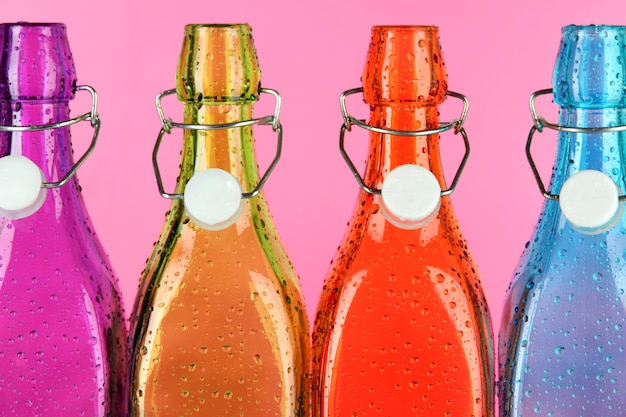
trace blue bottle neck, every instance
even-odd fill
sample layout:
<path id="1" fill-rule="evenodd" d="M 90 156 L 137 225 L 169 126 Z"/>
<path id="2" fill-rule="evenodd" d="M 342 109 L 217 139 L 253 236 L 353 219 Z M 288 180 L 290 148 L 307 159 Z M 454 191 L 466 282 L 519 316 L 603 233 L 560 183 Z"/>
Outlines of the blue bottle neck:
<path id="1" fill-rule="evenodd" d="M 603 172 L 621 188 L 622 194 L 626 192 L 626 183 L 624 177 L 626 173 L 626 132 L 602 133 L 567 133 L 561 132 L 558 136 L 557 155 L 550 188 L 553 193 L 558 193 L 564 182 L 572 175 L 583 170 L 595 170 Z M 560 126 L 587 128 L 620 126 L 626 124 L 626 108 L 616 108 L 593 109 L 573 108 L 561 108 L 559 122 Z"/>

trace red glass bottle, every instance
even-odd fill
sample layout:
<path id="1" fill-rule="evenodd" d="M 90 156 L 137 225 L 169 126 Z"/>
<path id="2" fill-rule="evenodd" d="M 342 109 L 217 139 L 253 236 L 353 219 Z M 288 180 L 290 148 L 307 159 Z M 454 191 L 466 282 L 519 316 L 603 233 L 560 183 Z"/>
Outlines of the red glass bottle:
<path id="1" fill-rule="evenodd" d="M 448 90 L 437 27 L 374 26 L 363 78 L 363 96 L 371 111 L 369 123 L 360 125 L 371 131 L 369 154 L 355 211 L 344 239 L 331 266 L 318 307 L 313 334 L 313 415 L 324 417 L 369 416 L 491 416 L 493 409 L 493 347 L 491 323 L 477 268 L 462 235 L 448 196 L 458 178 L 458 173 L 450 189 L 446 190 L 439 150 L 439 132 L 453 128 L 466 139 L 461 119 L 450 124 L 440 124 L 438 107 L 448 95 L 461 96 Z M 414 173 L 418 183 L 410 182 L 394 189 L 403 202 L 398 203 L 385 195 L 386 181 L 413 179 L 403 169 Z M 343 113 L 346 120 L 341 132 L 351 129 L 359 121 Z M 435 178 L 438 188 L 436 199 L 431 199 L 431 187 L 429 178 Z M 428 207 L 412 202 L 413 197 L 428 199 Z M 423 212 L 416 214 L 406 210 L 413 205 Z"/>

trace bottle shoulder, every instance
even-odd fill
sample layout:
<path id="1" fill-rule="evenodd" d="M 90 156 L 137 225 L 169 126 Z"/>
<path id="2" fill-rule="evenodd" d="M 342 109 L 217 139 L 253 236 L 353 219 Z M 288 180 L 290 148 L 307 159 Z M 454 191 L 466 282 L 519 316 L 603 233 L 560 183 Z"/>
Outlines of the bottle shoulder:
<path id="1" fill-rule="evenodd" d="M 192 285 L 197 288 L 208 288 L 218 284 L 242 286 L 242 291 L 252 291 L 256 281 L 262 286 L 273 287 L 272 294 L 280 294 L 291 301 L 295 307 L 304 311 L 304 304 L 299 285 L 299 279 L 277 233 L 265 204 L 247 204 L 243 214 L 234 225 L 220 231 L 211 231 L 203 229 L 194 224 L 185 213 L 183 205 L 175 202 L 168 214 L 165 226 L 144 270 L 140 286 L 140 293 L 148 298 L 142 302 L 151 302 L 150 298 L 160 296 L 171 298 L 161 286 L 164 282 L 170 285 Z"/>
<path id="2" fill-rule="evenodd" d="M 332 262 L 325 281 L 319 308 L 329 312 L 341 304 L 352 303 L 355 297 L 374 297 L 374 293 L 411 294 L 429 294 L 436 299 L 459 296 L 467 298 L 462 301 L 454 301 L 455 305 L 482 305 L 479 310 L 487 310 L 479 271 L 449 207 L 443 206 L 439 216 L 423 228 L 415 230 L 402 230 L 387 222 L 375 207 L 369 211 L 359 211 L 360 218 L 354 218 Z"/>
<path id="3" fill-rule="evenodd" d="M 357 202 L 356 208 L 346 230 L 333 263 L 351 260 L 357 257 L 363 256 L 372 261 L 386 258 L 395 253 L 400 254 L 405 253 L 410 257 L 417 257 L 421 261 L 435 259 L 442 254 L 451 255 L 462 255 L 473 263 L 470 251 L 449 201 L 442 202 L 438 215 L 431 221 L 422 227 L 411 230 L 399 228 L 387 220 L 378 203 L 378 199 L 371 196 L 366 196 Z"/>
<path id="4" fill-rule="evenodd" d="M 590 271 L 605 270 L 612 275 L 622 270 L 622 265 L 626 266 L 626 252 L 622 248 L 626 247 L 626 221 L 622 220 L 615 226 L 607 231 L 595 234 L 584 234 L 572 227 L 568 222 L 559 212 L 555 202 L 547 202 L 547 204 L 554 203 L 554 206 L 545 208 L 539 220 L 531 237 L 523 251 L 513 280 L 523 280 L 531 276 L 548 276 L 563 275 L 563 267 L 567 266 L 566 273 L 584 274 Z"/>
<path id="5" fill-rule="evenodd" d="M 13 267 L 22 263 L 24 268 L 46 274 L 57 269 L 70 270 L 81 273 L 87 277 L 92 276 L 105 277 L 113 281 L 117 281 L 113 269 L 84 206 L 81 200 L 79 210 L 67 210 L 57 211 L 54 206 L 43 207 L 36 213 L 24 219 L 12 220 L 0 217 L 0 245 L 11 260 Z"/>
<path id="6" fill-rule="evenodd" d="M 626 227 L 623 221 L 609 231 L 594 235 L 584 235 L 575 230 L 561 216 L 555 215 L 542 218 L 521 256 L 507 293 L 503 323 L 503 329 L 510 327 L 512 322 L 520 323 L 520 327 L 531 326 L 548 319 L 552 320 L 561 314 L 576 315 L 581 312 L 580 323 L 584 323 L 588 318 L 605 315 L 607 306 L 621 313 L 626 307 L 622 300 L 626 285 Z"/>

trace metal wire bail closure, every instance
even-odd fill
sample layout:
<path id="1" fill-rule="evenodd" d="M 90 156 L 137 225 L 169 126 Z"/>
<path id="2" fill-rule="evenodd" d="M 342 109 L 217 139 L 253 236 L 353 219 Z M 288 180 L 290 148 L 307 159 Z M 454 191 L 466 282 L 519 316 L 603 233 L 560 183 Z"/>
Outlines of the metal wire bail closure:
<path id="1" fill-rule="evenodd" d="M 0 158 L 0 216 L 12 219 L 18 219 L 27 217 L 35 213 L 44 203 L 46 196 L 46 188 L 58 188 L 66 184 L 91 154 L 95 148 L 100 128 L 100 120 L 97 110 L 97 94 L 91 86 L 76 86 L 75 91 L 88 91 L 92 97 L 91 111 L 68 120 L 44 125 L 26 126 L 10 126 L 0 125 L 0 131 L 15 132 L 32 132 L 66 127 L 82 121 L 89 121 L 94 130 L 91 143 L 83 155 L 76 161 L 72 167 L 58 182 L 46 182 L 42 170 L 31 160 L 21 155 L 7 155 Z"/>
<path id="2" fill-rule="evenodd" d="M 563 126 L 549 122 L 537 114 L 535 101 L 538 96 L 552 94 L 553 89 L 542 89 L 530 95 L 529 104 L 534 126 L 530 129 L 526 145 L 526 155 L 536 181 L 543 197 L 549 200 L 558 200 L 562 213 L 574 229 L 584 234 L 599 234 L 612 228 L 619 220 L 623 214 L 626 195 L 623 195 L 618 185 L 605 174 L 596 170 L 582 170 L 568 178 L 563 185 L 558 195 L 547 190 L 542 180 L 532 156 L 531 149 L 532 140 L 536 132 L 542 133 L 544 127 L 560 132 L 592 134 L 597 133 L 614 133 L 626 130 L 626 125 L 606 127 L 593 127 L 587 128 Z"/>
<path id="3" fill-rule="evenodd" d="M 450 122 L 441 123 L 437 128 L 428 130 L 408 131 L 381 128 L 369 125 L 363 120 L 359 120 L 348 113 L 345 102 L 347 96 L 363 92 L 363 87 L 343 91 L 340 97 L 340 104 L 344 122 L 340 128 L 339 145 L 341 154 L 361 188 L 368 193 L 381 196 L 381 211 L 390 222 L 398 227 L 406 229 L 416 229 L 422 227 L 435 218 L 440 206 L 440 198 L 449 195 L 454 191 L 469 157 L 470 147 L 467 135 L 463 125 L 468 111 L 469 101 L 464 95 L 448 90 L 447 95 L 463 101 L 463 109 L 460 117 Z M 396 167 L 387 175 L 380 189 L 367 186 L 344 148 L 345 131 L 350 131 L 353 125 L 375 133 L 403 136 L 425 136 L 438 134 L 453 129 L 455 134 L 461 134 L 465 148 L 465 153 L 450 186 L 442 191 L 438 180 L 432 172 L 425 168 L 414 164 L 407 164 Z"/>
<path id="4" fill-rule="evenodd" d="M 277 103 L 273 115 L 237 122 L 221 124 L 205 125 L 189 124 L 174 122 L 165 116 L 161 103 L 162 98 L 176 93 L 175 89 L 168 90 L 158 94 L 156 98 L 156 106 L 162 125 L 153 150 L 152 158 L 153 166 L 158 188 L 161 196 L 167 199 L 182 199 L 189 215 L 197 225 L 208 230 L 222 230 L 236 222 L 244 208 L 243 200 L 252 198 L 259 194 L 263 186 L 279 161 L 282 149 L 282 140 L 283 130 L 279 118 L 281 99 L 280 94 L 274 89 L 260 88 L 259 92 L 273 95 Z M 275 156 L 254 189 L 249 192 L 244 191 L 235 177 L 228 172 L 218 168 L 211 168 L 194 173 L 187 183 L 183 194 L 167 193 L 164 189 L 157 158 L 161 142 L 165 133 L 171 133 L 172 128 L 207 131 L 212 130 L 234 129 L 253 125 L 270 125 L 273 131 L 277 133 L 277 146 Z"/>

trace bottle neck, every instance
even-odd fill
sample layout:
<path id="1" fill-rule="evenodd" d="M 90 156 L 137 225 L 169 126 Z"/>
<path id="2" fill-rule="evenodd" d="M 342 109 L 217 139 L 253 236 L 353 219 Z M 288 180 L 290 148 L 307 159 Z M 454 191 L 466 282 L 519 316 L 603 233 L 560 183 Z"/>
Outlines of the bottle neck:
<path id="1" fill-rule="evenodd" d="M 442 188 L 445 188 L 445 184 L 439 150 L 439 135 L 417 136 L 402 136 L 374 133 L 370 134 L 370 146 L 364 179 L 367 184 L 374 184 L 376 188 L 380 188 L 385 178 L 390 171 L 403 164 L 415 164 L 430 170 L 438 179 Z M 389 106 L 371 106 L 370 125 L 388 129 L 408 131 L 428 130 L 438 128 L 438 106 L 434 105 L 425 106 L 409 106 L 405 107 Z"/>
<path id="2" fill-rule="evenodd" d="M 183 148 L 180 180 L 178 186 L 181 193 L 187 182 L 195 172 L 204 170 L 208 168 L 219 168 L 229 173 L 235 177 L 245 191 L 251 191 L 258 182 L 258 172 L 254 149 L 253 126 L 213 130 L 185 130 Z M 185 123 L 190 124 L 211 125 L 233 123 L 252 119 L 253 105 L 248 103 L 242 104 L 224 103 L 199 105 L 195 103 L 189 103 L 184 105 L 184 115 Z"/>
<path id="3" fill-rule="evenodd" d="M 583 170 L 595 170 L 603 172 L 620 187 L 622 195 L 626 190 L 626 183 L 624 177 L 626 173 L 626 132 L 602 133 L 569 133 L 561 132 L 558 136 L 558 142 L 555 167 L 552 178 L 551 191 L 558 192 L 565 181 L 574 174 Z M 598 109 L 560 108 L 559 124 L 564 126 L 585 128 L 619 126 L 626 124 L 626 109 L 622 108 Z"/>
<path id="4" fill-rule="evenodd" d="M 59 180 L 71 169 L 73 162 L 70 139 L 69 127 L 23 132 L 0 132 L 0 157 L 9 154 L 26 156 L 42 170 L 46 182 L 54 182 Z M 2 100 L 0 104 L 0 117 L 3 125 L 26 126 L 45 125 L 64 121 L 69 119 L 69 103 L 65 101 L 14 101 Z"/>
<path id="5" fill-rule="evenodd" d="M 45 182 L 57 182 L 65 177 L 74 164 L 69 127 L 23 132 L 0 132 L 0 157 L 9 154 L 26 156 L 41 170 Z M 91 234 L 91 227 L 76 176 L 72 176 L 63 186 L 47 189 L 42 207 L 30 216 L 12 222 L 25 230 L 42 225 L 51 229 L 60 228 L 64 230 L 85 229 Z M 21 101 L 11 100 L 0 100 L 0 121 L 2 125 L 25 126 L 46 125 L 66 121 L 70 118 L 69 102 L 65 100 L 25 100 Z"/>

